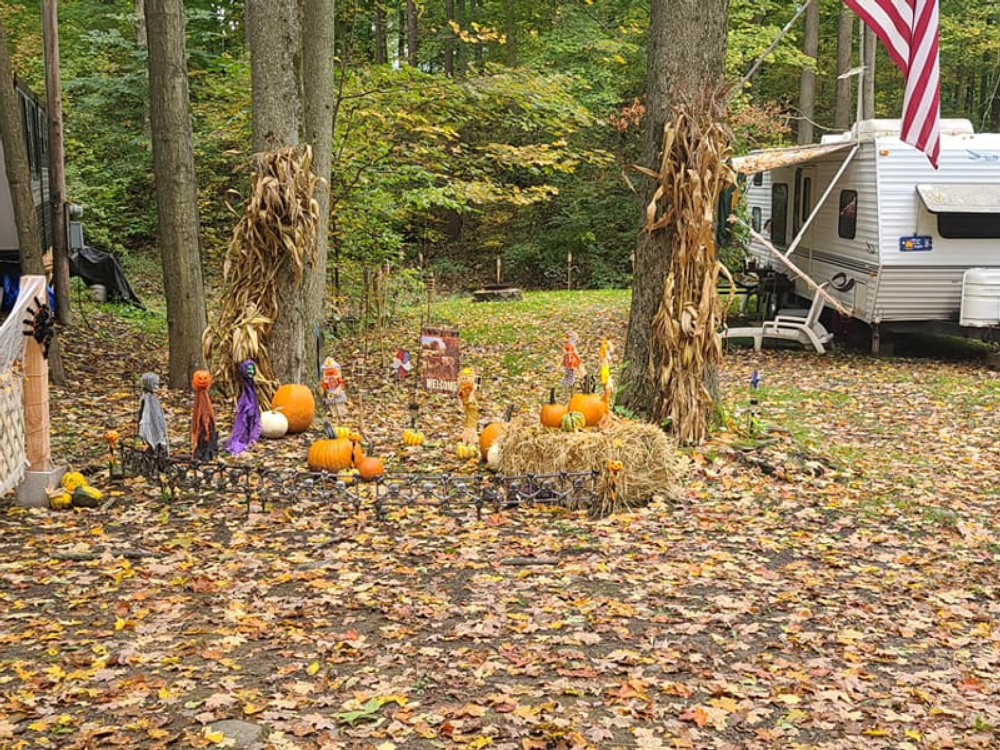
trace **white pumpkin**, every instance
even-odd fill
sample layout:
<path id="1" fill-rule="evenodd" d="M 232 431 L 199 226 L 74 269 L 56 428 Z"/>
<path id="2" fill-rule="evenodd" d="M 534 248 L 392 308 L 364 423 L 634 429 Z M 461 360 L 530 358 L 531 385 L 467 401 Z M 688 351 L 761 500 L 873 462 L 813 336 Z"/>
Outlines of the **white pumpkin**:
<path id="1" fill-rule="evenodd" d="M 488 467 L 494 470 L 497 470 L 499 466 L 500 455 L 500 451 L 498 443 L 494 442 L 494 444 L 488 449 L 486 458 Z"/>
<path id="2" fill-rule="evenodd" d="M 283 437 L 287 434 L 289 425 L 287 417 L 279 411 L 265 411 L 261 413 L 261 433 L 262 437 L 270 439 L 278 439 Z"/>

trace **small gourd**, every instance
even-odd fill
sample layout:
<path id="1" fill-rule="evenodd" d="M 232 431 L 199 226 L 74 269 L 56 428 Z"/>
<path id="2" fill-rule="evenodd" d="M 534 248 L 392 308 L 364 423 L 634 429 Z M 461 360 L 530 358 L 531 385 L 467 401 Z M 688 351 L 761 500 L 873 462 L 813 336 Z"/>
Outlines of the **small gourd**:
<path id="1" fill-rule="evenodd" d="M 455 447 L 455 454 L 459 459 L 466 460 L 479 457 L 480 453 L 478 446 L 459 442 Z"/>
<path id="2" fill-rule="evenodd" d="M 560 428 L 566 432 L 576 432 L 582 430 L 586 424 L 585 416 L 581 413 L 576 411 L 571 411 L 564 415 L 561 421 Z"/>
<path id="3" fill-rule="evenodd" d="M 556 402 L 555 397 L 555 388 L 550 388 L 549 402 L 543 405 L 540 412 L 540 421 L 543 426 L 550 428 L 559 428 L 563 417 L 568 411 L 567 406 Z"/>
<path id="4" fill-rule="evenodd" d="M 338 425 L 333 428 L 335 437 L 340 438 L 345 438 L 350 439 L 352 434 L 351 428 L 342 425 Z"/>
<path id="5" fill-rule="evenodd" d="M 87 481 L 82 473 L 72 471 L 64 474 L 61 481 L 62 488 L 70 493 L 74 492 L 78 487 L 87 485 Z"/>
<path id="6" fill-rule="evenodd" d="M 419 446 L 423 444 L 425 440 L 425 435 L 421 431 L 413 429 L 406 429 L 403 434 L 403 443 L 407 446 Z"/>
<path id="7" fill-rule="evenodd" d="M 287 434 L 289 426 L 288 420 L 281 411 L 282 407 L 278 407 L 277 409 L 269 411 L 265 411 L 261 413 L 261 434 L 263 438 L 272 439 L 279 439 L 283 437 Z"/>
<path id="8" fill-rule="evenodd" d="M 340 471 L 336 476 L 337 480 L 343 482 L 345 485 L 353 483 L 359 476 L 359 471 L 355 468 L 350 468 Z"/>
<path id="9" fill-rule="evenodd" d="M 69 508 L 72 503 L 72 497 L 70 493 L 65 490 L 49 498 L 49 502 L 50 508 L 60 510 Z"/>

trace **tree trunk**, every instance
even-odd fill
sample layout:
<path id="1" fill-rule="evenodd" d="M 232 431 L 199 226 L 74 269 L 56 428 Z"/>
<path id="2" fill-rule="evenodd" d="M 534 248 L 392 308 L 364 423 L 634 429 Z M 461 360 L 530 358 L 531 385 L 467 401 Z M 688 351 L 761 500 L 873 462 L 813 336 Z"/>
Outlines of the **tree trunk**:
<path id="1" fill-rule="evenodd" d="M 478 34 L 474 47 L 474 57 L 477 67 L 482 70 L 484 59 L 484 46 Z M 470 0 L 471 21 L 476 22 L 480 20 L 482 13 L 482 0 Z"/>
<path id="2" fill-rule="evenodd" d="M 467 52 L 466 45 L 459 37 L 456 42 L 457 51 L 456 56 L 457 76 L 464 77 L 467 71 Z M 466 29 L 468 25 L 467 21 L 466 0 L 456 0 L 456 21 L 460 29 Z"/>
<path id="3" fill-rule="evenodd" d="M 408 6 L 407 2 L 400 2 L 397 8 L 397 60 L 401 63 L 406 57 L 406 40 L 407 18 L 406 11 Z"/>
<path id="4" fill-rule="evenodd" d="M 195 175 L 185 47 L 185 20 L 182 0 L 145 0 L 145 20 L 148 31 L 149 103 L 158 222 L 158 234 L 167 307 L 169 346 L 169 368 L 168 383 L 171 388 L 188 388 L 192 373 L 202 366 L 201 339 L 207 324 L 201 262 L 197 185 Z"/>
<path id="5" fill-rule="evenodd" d="M 455 70 L 454 66 L 455 50 L 455 34 L 453 28 L 455 21 L 455 4 L 454 0 L 445 0 L 445 9 L 446 23 L 444 31 L 445 36 L 444 43 L 444 70 L 447 77 L 454 77 Z"/>
<path id="6" fill-rule="evenodd" d="M 506 43 L 506 61 L 508 66 L 513 67 L 517 67 L 518 53 L 518 44 L 514 0 L 504 0 L 503 8 L 504 10 Z"/>
<path id="7" fill-rule="evenodd" d="M 862 119 L 868 120 L 875 118 L 875 83 L 877 39 L 873 30 L 864 24 L 864 59 L 862 63 L 865 67 L 863 83 Z"/>
<path id="8" fill-rule="evenodd" d="M 646 90 L 647 110 L 642 123 L 642 164 L 655 169 L 659 164 L 664 124 L 670 116 L 673 105 L 684 97 L 696 94 L 706 85 L 717 85 L 723 80 L 729 0 L 652 0 Z M 651 414 L 657 390 L 652 374 L 657 363 L 650 361 L 650 341 L 652 321 L 659 307 L 670 260 L 669 252 L 664 251 L 671 239 L 658 236 L 654 240 L 644 231 L 640 231 L 636 252 L 632 299 L 624 359 L 626 363 L 618 401 L 627 408 L 643 416 Z M 642 192 L 642 213 L 652 194 L 653 186 L 648 184 Z"/>
<path id="9" fill-rule="evenodd" d="M 388 51 L 385 8 L 382 4 L 381 0 L 374 0 L 374 23 L 375 45 L 375 64 L 386 64 L 388 61 Z"/>
<path id="10" fill-rule="evenodd" d="M 839 19 L 837 54 L 837 68 L 836 97 L 834 111 L 834 128 L 839 131 L 844 131 L 850 128 L 851 116 L 851 96 L 852 78 L 839 78 L 850 70 L 853 50 L 853 32 L 855 15 L 846 5 L 841 7 Z"/>
<path id="11" fill-rule="evenodd" d="M 65 206 L 66 188 L 64 165 L 63 128 L 57 0 L 43 0 L 42 6 L 43 20 L 43 42 L 45 49 L 45 67 L 49 152 L 49 179 L 53 234 L 53 285 L 55 293 L 56 315 L 59 322 L 65 325 L 70 324 L 70 272 L 67 219 Z"/>
<path id="12" fill-rule="evenodd" d="M 303 369 L 300 382 L 307 382 L 310 377 L 319 378 L 319 355 L 316 336 L 325 320 L 326 284 L 330 210 L 331 151 L 333 130 L 335 17 L 334 0 L 304 0 L 303 28 L 309 31 L 303 35 L 304 85 L 305 90 L 304 109 L 305 136 L 313 151 L 313 170 L 320 179 L 316 187 L 315 198 L 319 207 L 316 260 L 312 266 L 307 266 L 304 272 L 303 294 L 305 301 L 305 313 Z M 382 41 L 383 48 L 385 43 L 383 32 Z"/>
<path id="13" fill-rule="evenodd" d="M 145 0 L 134 0 L 134 11 L 136 26 L 136 41 L 140 49 L 147 49 L 148 45 L 148 38 L 146 21 L 145 16 Z"/>
<path id="14" fill-rule="evenodd" d="M 33 199 L 27 147 L 23 127 L 21 108 L 14 82 L 3 21 L 0 16 L 0 137 L 2 141 L 5 169 L 12 200 L 19 247 L 19 255 L 22 272 L 27 275 L 45 275 L 42 241 Z"/>
<path id="15" fill-rule="evenodd" d="M 820 16 L 818 0 L 814 0 L 806 9 L 803 48 L 803 54 L 813 60 L 813 67 L 804 67 L 801 74 L 800 91 L 800 117 L 798 128 L 798 143 L 803 144 L 813 143 L 814 137 L 814 128 L 816 81 L 815 66 L 818 56 Z"/>
<path id="16" fill-rule="evenodd" d="M 417 11 L 415 0 L 406 0 L 407 40 L 407 63 L 411 66 L 416 67 L 418 63 L 418 24 Z"/>

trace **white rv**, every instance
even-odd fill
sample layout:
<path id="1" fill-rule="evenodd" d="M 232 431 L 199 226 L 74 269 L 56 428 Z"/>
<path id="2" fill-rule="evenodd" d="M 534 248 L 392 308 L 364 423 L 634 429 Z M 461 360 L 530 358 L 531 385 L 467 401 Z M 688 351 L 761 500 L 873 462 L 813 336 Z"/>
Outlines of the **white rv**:
<path id="1" fill-rule="evenodd" d="M 735 160 L 736 170 L 750 176 L 747 199 L 753 225 L 817 283 L 829 282 L 828 289 L 854 316 L 872 326 L 874 351 L 878 351 L 880 332 L 931 326 L 986 337 L 1000 321 L 1000 134 L 976 134 L 968 120 L 943 120 L 940 169 L 933 169 L 924 154 L 900 141 L 898 120 L 872 120 L 858 123 L 851 132 L 823 138 L 821 144 L 755 152 Z M 753 240 L 748 249 L 758 265 L 786 272 L 785 266 L 762 244 Z M 804 297 L 813 296 L 800 279 L 795 290 Z"/>

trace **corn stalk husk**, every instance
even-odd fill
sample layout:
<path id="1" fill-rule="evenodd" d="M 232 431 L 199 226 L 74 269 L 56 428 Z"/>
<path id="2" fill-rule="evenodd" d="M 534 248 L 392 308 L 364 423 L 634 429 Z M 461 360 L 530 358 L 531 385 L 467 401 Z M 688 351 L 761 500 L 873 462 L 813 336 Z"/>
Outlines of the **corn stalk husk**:
<path id="1" fill-rule="evenodd" d="M 699 443 L 706 435 L 715 400 L 706 383 L 706 375 L 717 367 L 723 352 L 718 334 L 725 308 L 715 288 L 721 268 L 715 246 L 718 198 L 722 190 L 735 182 L 735 175 L 730 166 L 730 133 L 724 124 L 725 98 L 722 91 L 705 90 L 697 101 L 680 103 L 664 128 L 661 162 L 657 171 L 636 166 L 631 169 L 656 180 L 656 188 L 646 208 L 645 230 L 670 253 L 670 263 L 658 312 L 653 319 L 650 344 L 650 365 L 657 390 L 652 416 L 658 420 L 669 420 L 680 442 Z"/>
<path id="2" fill-rule="evenodd" d="M 312 169 L 312 150 L 307 145 L 254 154 L 250 196 L 245 203 L 242 215 L 234 230 L 223 265 L 223 292 L 218 310 L 203 336 L 203 353 L 213 372 L 215 383 L 227 393 L 234 394 L 238 387 L 237 366 L 244 360 L 253 359 L 258 367 L 256 381 L 259 399 L 266 407 L 278 385 L 268 353 L 268 344 L 273 324 L 278 314 L 278 282 L 282 275 L 292 273 L 300 281 L 305 265 L 315 260 L 319 206 L 313 197 L 318 180 Z"/>

